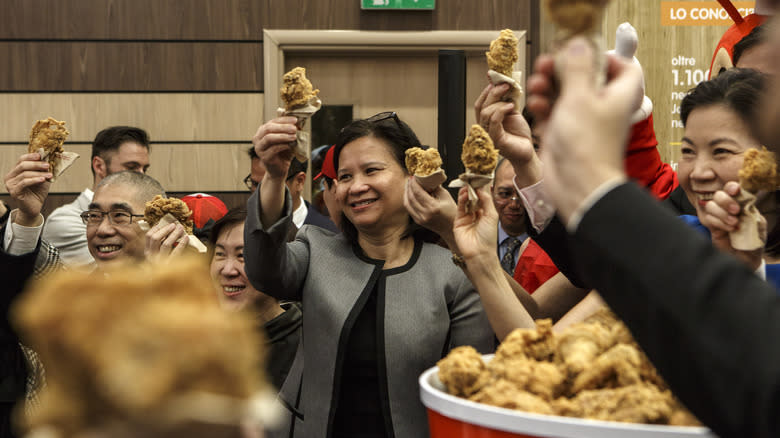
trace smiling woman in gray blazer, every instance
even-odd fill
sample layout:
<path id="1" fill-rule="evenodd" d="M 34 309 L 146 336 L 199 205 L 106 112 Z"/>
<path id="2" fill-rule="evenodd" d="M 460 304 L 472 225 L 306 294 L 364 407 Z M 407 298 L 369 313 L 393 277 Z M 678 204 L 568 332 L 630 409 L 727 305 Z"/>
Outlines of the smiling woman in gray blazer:
<path id="1" fill-rule="evenodd" d="M 303 338 L 291 373 L 281 390 L 280 399 L 293 413 L 284 436 L 321 437 L 427 437 L 427 417 L 419 398 L 417 377 L 457 345 L 472 345 L 484 354 L 494 350 L 494 338 L 477 293 L 462 271 L 452 263 L 449 251 L 425 241 L 403 205 L 404 183 L 409 176 L 403 164 L 405 149 L 421 144 L 410 127 L 391 112 L 350 123 L 339 135 L 334 156 L 338 176 L 336 196 L 342 207 L 342 234 L 336 235 L 320 228 L 303 226 L 292 243 L 284 241 L 291 223 L 290 198 L 283 183 L 291 157 L 288 144 L 295 139 L 295 118 L 281 117 L 261 126 L 252 142 L 268 170 L 258 191 L 249 199 L 245 236 L 246 274 L 256 288 L 280 299 L 303 301 Z"/>

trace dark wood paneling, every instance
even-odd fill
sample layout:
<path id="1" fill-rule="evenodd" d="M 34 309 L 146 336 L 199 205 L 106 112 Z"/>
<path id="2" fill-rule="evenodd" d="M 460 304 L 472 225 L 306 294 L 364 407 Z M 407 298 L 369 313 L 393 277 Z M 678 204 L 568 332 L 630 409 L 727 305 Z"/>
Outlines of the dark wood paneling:
<path id="1" fill-rule="evenodd" d="M 507 28 L 528 29 L 531 23 L 531 3 L 539 0 L 438 0 L 435 11 L 361 11 L 359 0 L 73 0 L 3 0 L 3 12 L 0 16 L 0 39 L 91 39 L 218 40 L 251 40 L 262 39 L 262 28 L 293 29 L 432 30 L 483 30 Z"/>
<path id="2" fill-rule="evenodd" d="M 269 1 L 279 8 L 285 8 L 284 0 L 57 0 L 2 0 L 2 13 L 0 17 L 0 39 L 157 39 L 252 40 L 261 39 L 261 19 L 268 7 Z"/>
<path id="3" fill-rule="evenodd" d="M 284 8 L 271 7 L 262 23 L 263 27 L 282 29 L 345 29 L 378 30 L 496 30 L 503 28 L 527 29 L 530 24 L 532 0 L 438 0 L 435 11 L 402 11 L 360 10 L 359 0 L 286 0 Z M 275 0 L 270 0 L 273 6 Z"/>
<path id="4" fill-rule="evenodd" d="M 147 43 L 115 42 L 111 43 L 93 42 L 0 42 L 0 59 L 10 60 L 0 65 L 0 90 L 7 91 L 153 91 L 180 90 L 195 91 L 262 91 L 263 78 L 262 65 L 262 43 Z"/>

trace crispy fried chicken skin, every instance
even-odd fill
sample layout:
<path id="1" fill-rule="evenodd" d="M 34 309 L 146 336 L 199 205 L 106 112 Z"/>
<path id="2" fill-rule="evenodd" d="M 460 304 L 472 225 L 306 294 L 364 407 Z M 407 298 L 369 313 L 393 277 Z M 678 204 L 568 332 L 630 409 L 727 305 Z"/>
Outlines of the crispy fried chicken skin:
<path id="1" fill-rule="evenodd" d="M 548 15 L 553 23 L 561 30 L 572 36 L 575 35 L 593 32 L 599 24 L 605 8 L 609 0 L 547 0 L 546 3 Z"/>
<path id="2" fill-rule="evenodd" d="M 423 176 L 427 176 L 439 170 L 442 164 L 442 160 L 438 151 L 438 150 L 431 148 L 424 150 L 418 147 L 413 147 L 405 151 L 405 164 L 408 171 L 411 175 Z"/>
<path id="3" fill-rule="evenodd" d="M 306 78 L 306 70 L 302 67 L 296 67 L 283 75 L 283 85 L 281 89 L 281 99 L 285 105 L 285 109 L 289 111 L 297 107 L 303 106 L 313 97 L 317 96 L 320 90 L 314 89 L 310 80 Z"/>
<path id="4" fill-rule="evenodd" d="M 751 148 L 745 151 L 743 164 L 738 173 L 741 188 L 751 193 L 756 193 L 761 190 L 770 191 L 774 191 L 777 186 L 778 181 L 777 170 L 777 165 L 774 153 L 764 147 L 760 150 Z"/>
<path id="5" fill-rule="evenodd" d="M 495 148 L 491 139 L 485 130 L 480 125 L 474 124 L 471 128 L 463 144 L 462 150 L 461 159 L 466 169 L 472 173 L 482 175 L 490 175 L 494 170 L 498 161 L 498 152 Z"/>
<path id="6" fill-rule="evenodd" d="M 192 235 L 193 231 L 193 221 L 191 218 L 192 212 L 189 208 L 186 203 L 176 198 L 167 198 L 157 195 L 153 200 L 145 203 L 144 219 L 152 226 L 156 225 L 162 217 L 169 213 L 173 216 L 184 226 L 187 233 Z"/>
<path id="7" fill-rule="evenodd" d="M 33 153 L 42 148 L 47 155 L 47 159 L 51 170 L 55 168 L 56 162 L 60 159 L 59 155 L 64 151 L 62 145 L 70 133 L 65 127 L 65 122 L 56 120 L 50 117 L 46 119 L 37 121 L 32 128 L 29 141 L 28 152 Z"/>
<path id="8" fill-rule="evenodd" d="M 463 397 L 468 397 L 477 392 L 477 390 L 487 384 L 490 376 L 480 354 L 473 347 L 467 346 L 462 346 L 454 349 L 443 359 L 436 364 L 439 368 L 439 379 L 447 388 L 450 393 L 456 395 Z"/>
<path id="9" fill-rule="evenodd" d="M 474 401 L 501 407 L 551 415 L 557 415 L 613 421 L 696 426 L 701 425 L 671 393 L 666 384 L 633 339 L 624 324 L 608 309 L 604 308 L 582 322 L 571 326 L 554 335 L 551 320 L 537 320 L 537 329 L 518 329 L 509 334 L 498 348 L 492 360 L 485 364 L 472 348 L 465 356 L 462 347 L 455 349 L 457 362 L 451 362 L 449 356 L 439 362 L 439 377 L 451 393 Z M 456 377 L 465 384 L 451 386 Z"/>
<path id="10" fill-rule="evenodd" d="M 499 37 L 491 42 L 489 51 L 485 53 L 489 69 L 497 72 L 506 76 L 511 76 L 513 71 L 514 64 L 518 61 L 519 57 L 518 52 L 518 40 L 511 29 L 503 29 L 500 33 Z"/>
<path id="11" fill-rule="evenodd" d="M 46 385 L 40 393 L 40 404 L 25 417 L 27 427 L 50 427 L 61 433 L 45 436 L 113 436 L 93 431 L 108 424 L 118 425 L 141 424 L 150 427 L 167 424 L 168 419 L 166 408 L 180 402 L 183 397 L 211 394 L 242 402 L 266 386 L 261 371 L 264 344 L 251 317 L 225 313 L 215 299 L 212 283 L 200 260 L 188 259 L 157 266 L 137 265 L 111 269 L 110 274 L 98 281 L 89 273 L 76 270 L 62 271 L 32 285 L 15 305 L 14 324 L 46 366 Z M 114 436 L 168 436 L 149 433 L 131 434 L 122 433 Z M 192 404 L 187 411 L 195 416 Z M 212 405 L 206 410 L 217 413 Z"/>

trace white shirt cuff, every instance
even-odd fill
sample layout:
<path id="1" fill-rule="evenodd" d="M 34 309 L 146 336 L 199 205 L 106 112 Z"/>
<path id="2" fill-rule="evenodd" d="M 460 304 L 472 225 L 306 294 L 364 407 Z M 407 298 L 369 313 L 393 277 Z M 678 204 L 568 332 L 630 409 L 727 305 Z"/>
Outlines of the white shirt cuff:
<path id="1" fill-rule="evenodd" d="M 571 215 L 567 224 L 565 224 L 567 231 L 571 234 L 575 233 L 584 215 L 604 196 L 618 186 L 623 184 L 626 180 L 626 177 L 621 175 L 610 179 L 604 182 L 588 195 L 583 200 Z"/>
<path id="2" fill-rule="evenodd" d="M 530 220 L 531 224 L 538 233 L 541 233 L 548 225 L 554 216 L 555 212 L 555 207 L 543 188 L 543 179 L 532 185 L 519 189 L 517 183 L 515 176 L 513 183 L 518 193 Z"/>
<path id="3" fill-rule="evenodd" d="M 13 223 L 17 210 L 13 210 L 10 214 L 3 239 L 3 247 L 8 254 L 15 255 L 21 255 L 33 252 L 36 248 L 42 232 L 44 221 L 43 216 L 39 214 L 40 221 L 40 225 L 33 227 L 28 227 Z"/>

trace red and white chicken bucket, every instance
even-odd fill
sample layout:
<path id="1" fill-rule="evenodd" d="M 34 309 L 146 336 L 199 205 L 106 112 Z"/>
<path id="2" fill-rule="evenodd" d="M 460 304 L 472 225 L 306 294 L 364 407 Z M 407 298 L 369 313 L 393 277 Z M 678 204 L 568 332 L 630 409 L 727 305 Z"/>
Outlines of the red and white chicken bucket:
<path id="1" fill-rule="evenodd" d="M 438 367 L 433 367 L 422 374 L 419 379 L 421 400 L 427 409 L 431 438 L 539 438 L 543 437 L 572 438 L 717 438 L 708 428 L 652 425 L 602 421 L 556 416 L 543 415 L 496 407 L 474 402 L 448 394 L 438 377 Z"/>

